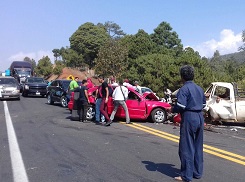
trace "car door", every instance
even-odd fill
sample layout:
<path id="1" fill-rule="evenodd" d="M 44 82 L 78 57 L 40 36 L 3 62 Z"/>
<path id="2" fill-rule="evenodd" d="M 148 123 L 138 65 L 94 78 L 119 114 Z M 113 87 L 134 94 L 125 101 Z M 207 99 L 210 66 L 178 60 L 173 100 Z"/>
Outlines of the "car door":
<path id="1" fill-rule="evenodd" d="M 128 109 L 130 118 L 139 119 L 145 119 L 146 115 L 146 110 L 145 101 L 143 97 L 136 93 L 132 91 L 129 91 L 128 98 L 126 102 Z M 120 106 L 116 115 L 116 116 L 125 118 L 125 113 L 122 107 Z"/>
<path id="2" fill-rule="evenodd" d="M 223 86 L 219 85 L 215 85 L 214 88 L 213 94 L 211 97 L 209 102 L 206 102 L 209 104 L 210 112 L 211 116 L 215 119 L 217 119 L 219 118 L 223 120 L 234 120 L 236 117 L 235 106 L 234 93 L 233 96 L 231 90 L 233 89 Z M 226 91 L 229 94 L 227 95 L 226 96 Z"/>
<path id="3" fill-rule="evenodd" d="M 53 101 L 57 101 L 56 91 L 58 83 L 58 80 L 54 80 L 50 85 L 49 87 L 48 85 L 48 90 L 50 94 Z"/>
<path id="4" fill-rule="evenodd" d="M 61 100 L 60 99 L 63 93 L 62 82 L 59 80 L 58 80 L 55 91 L 55 96 L 57 100 Z"/>

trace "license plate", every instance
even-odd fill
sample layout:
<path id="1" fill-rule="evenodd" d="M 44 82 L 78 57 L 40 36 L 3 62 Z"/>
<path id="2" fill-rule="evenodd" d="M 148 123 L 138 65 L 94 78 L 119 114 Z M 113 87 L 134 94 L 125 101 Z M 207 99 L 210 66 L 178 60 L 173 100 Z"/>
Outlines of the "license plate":
<path id="1" fill-rule="evenodd" d="M 9 96 L 4 96 L 4 98 L 9 98 Z"/>
<path id="2" fill-rule="evenodd" d="M 40 95 L 40 92 L 36 92 L 36 95 Z"/>

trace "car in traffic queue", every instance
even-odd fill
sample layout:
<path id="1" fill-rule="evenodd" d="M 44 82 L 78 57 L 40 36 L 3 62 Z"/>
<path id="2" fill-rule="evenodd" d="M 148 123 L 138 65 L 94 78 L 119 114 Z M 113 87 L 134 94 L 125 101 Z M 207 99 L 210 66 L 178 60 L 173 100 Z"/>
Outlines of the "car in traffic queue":
<path id="1" fill-rule="evenodd" d="M 68 92 L 69 85 L 71 81 L 72 80 L 60 79 L 56 79 L 58 80 L 53 80 L 51 84 L 48 86 L 47 87 L 47 103 L 53 106 L 54 102 L 58 102 L 60 103 L 62 107 L 67 107 L 69 101 L 70 96 Z M 81 83 L 81 81 L 78 81 L 78 85 L 82 84 Z"/>
<path id="2" fill-rule="evenodd" d="M 129 92 L 128 97 L 126 101 L 126 102 L 128 109 L 130 118 L 133 119 L 144 120 L 151 119 L 152 122 L 160 123 L 166 121 L 168 117 L 168 113 L 169 113 L 171 109 L 171 105 L 165 102 L 163 102 L 159 101 L 155 94 L 151 92 L 146 92 L 141 95 L 132 87 L 128 87 Z M 88 92 L 90 104 L 87 114 L 87 120 L 94 120 L 95 114 L 95 94 L 96 90 L 98 87 L 96 85 L 95 87 L 88 89 Z M 122 107 L 120 106 L 117 111 L 116 115 L 115 116 L 119 118 L 126 118 L 125 113 Z M 113 101 L 112 97 L 109 97 L 108 102 L 108 114 L 110 115 L 112 112 L 114 107 L 113 105 Z M 73 110 L 74 93 L 73 93 L 69 102 L 68 105 L 69 110 Z"/>
<path id="3" fill-rule="evenodd" d="M 9 76 L 0 76 L 0 98 L 1 100 L 6 99 L 15 99 L 20 100 L 20 85 L 17 80 L 13 77 Z"/>
<path id="4" fill-rule="evenodd" d="M 47 84 L 44 79 L 45 78 L 39 77 L 28 77 L 24 80 L 26 81 L 22 81 L 22 96 L 24 96 L 25 97 L 30 95 L 39 96 L 45 97 L 46 93 Z"/>

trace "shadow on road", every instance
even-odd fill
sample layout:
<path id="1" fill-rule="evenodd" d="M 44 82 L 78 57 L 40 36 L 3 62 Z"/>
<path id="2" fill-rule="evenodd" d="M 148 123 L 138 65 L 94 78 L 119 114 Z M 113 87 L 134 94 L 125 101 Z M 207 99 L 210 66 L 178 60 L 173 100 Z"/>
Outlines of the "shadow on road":
<path id="1" fill-rule="evenodd" d="M 177 176 L 179 176 L 180 172 L 181 171 L 173 166 L 176 166 L 172 164 L 160 163 L 156 163 L 149 161 L 142 161 L 143 165 L 144 163 L 146 168 L 148 171 L 157 171 L 163 174 L 173 178 Z"/>

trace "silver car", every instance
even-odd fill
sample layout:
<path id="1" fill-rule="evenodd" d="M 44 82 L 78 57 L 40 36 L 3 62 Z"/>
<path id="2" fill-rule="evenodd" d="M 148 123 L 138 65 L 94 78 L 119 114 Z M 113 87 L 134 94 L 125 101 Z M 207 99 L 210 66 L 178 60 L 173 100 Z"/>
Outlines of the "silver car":
<path id="1" fill-rule="evenodd" d="M 3 99 L 7 99 L 16 98 L 14 99 L 20 100 L 20 86 L 16 79 L 12 77 L 8 76 L 5 77 L 1 76 L 0 77 L 0 97 L 1 101 Z"/>

